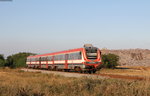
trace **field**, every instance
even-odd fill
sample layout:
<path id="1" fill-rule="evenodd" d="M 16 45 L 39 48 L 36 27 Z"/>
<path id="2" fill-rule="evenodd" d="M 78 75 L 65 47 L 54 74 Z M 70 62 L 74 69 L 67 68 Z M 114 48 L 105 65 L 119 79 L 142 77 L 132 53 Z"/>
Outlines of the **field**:
<path id="1" fill-rule="evenodd" d="M 136 76 L 146 78 L 150 78 L 150 67 L 138 66 L 118 66 L 117 69 L 103 69 L 97 72 L 97 73 L 106 74 L 120 75 L 127 76 Z"/>
<path id="2" fill-rule="evenodd" d="M 43 74 L 39 72 L 34 73 L 30 72 L 24 72 L 19 69 L 0 69 L 0 96 L 150 96 L 150 85 L 149 81 L 140 81 L 136 80 L 132 81 L 127 80 L 107 79 L 91 79 L 83 77 L 81 78 L 75 78 L 59 76 L 58 74 L 58 76 L 51 74 Z M 118 72 L 118 70 L 114 70 L 104 69 L 100 72 L 106 73 L 115 71 L 113 72 Z M 122 72 L 120 71 L 119 71 L 120 73 Z"/>

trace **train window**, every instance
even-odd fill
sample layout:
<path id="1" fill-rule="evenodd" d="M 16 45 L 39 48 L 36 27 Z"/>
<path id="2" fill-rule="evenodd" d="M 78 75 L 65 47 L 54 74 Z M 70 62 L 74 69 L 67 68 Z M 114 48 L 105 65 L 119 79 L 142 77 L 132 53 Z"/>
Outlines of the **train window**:
<path id="1" fill-rule="evenodd" d="M 72 60 L 72 53 L 71 53 L 69 54 L 68 55 L 68 60 Z"/>
<path id="2" fill-rule="evenodd" d="M 72 60 L 81 59 L 81 52 L 77 52 L 75 53 L 70 53 L 68 57 L 68 60 Z"/>
<path id="3" fill-rule="evenodd" d="M 79 52 L 78 57 L 78 59 L 82 59 L 82 58 L 81 54 L 83 53 Z"/>
<path id="4" fill-rule="evenodd" d="M 74 58 L 73 54 L 75 53 L 70 53 L 68 56 L 68 60 L 73 60 Z"/>
<path id="5" fill-rule="evenodd" d="M 57 60 L 58 59 L 58 55 L 55 55 L 54 58 L 54 60 Z"/>
<path id="6" fill-rule="evenodd" d="M 33 61 L 33 58 L 31 58 L 31 61 Z"/>
<path id="7" fill-rule="evenodd" d="M 47 61 L 47 57 L 41 57 L 41 61 Z"/>
<path id="8" fill-rule="evenodd" d="M 47 57 L 44 57 L 44 61 L 47 61 Z"/>
<path id="9" fill-rule="evenodd" d="M 62 55 L 58 55 L 57 58 L 57 60 L 60 60 L 61 56 Z"/>
<path id="10" fill-rule="evenodd" d="M 56 57 L 56 60 L 59 60 L 60 56 L 58 55 L 56 55 L 55 59 Z"/>
<path id="11" fill-rule="evenodd" d="M 27 58 L 27 62 L 30 62 L 32 60 L 29 58 Z"/>
<path id="12" fill-rule="evenodd" d="M 30 58 L 30 61 L 32 61 L 32 58 Z"/>
<path id="13" fill-rule="evenodd" d="M 52 61 L 52 56 L 48 56 L 47 59 L 48 61 Z"/>
<path id="14" fill-rule="evenodd" d="M 36 58 L 33 58 L 33 61 L 36 61 Z"/>
<path id="15" fill-rule="evenodd" d="M 60 56 L 60 60 L 65 60 L 65 54 L 61 55 Z"/>
<path id="16" fill-rule="evenodd" d="M 64 54 L 62 55 L 55 55 L 54 60 L 65 60 L 65 55 Z"/>
<path id="17" fill-rule="evenodd" d="M 35 58 L 31 58 L 32 63 L 34 60 L 35 62 Z"/>
<path id="18" fill-rule="evenodd" d="M 39 61 L 39 58 L 35 58 L 35 61 Z"/>
<path id="19" fill-rule="evenodd" d="M 59 60 L 59 55 L 56 55 L 54 58 L 54 60 Z"/>
<path id="20" fill-rule="evenodd" d="M 44 61 L 44 57 L 41 57 L 41 61 Z"/>
<path id="21" fill-rule="evenodd" d="M 54 59 L 55 60 L 57 60 L 57 56 L 55 54 Z"/>
<path id="22" fill-rule="evenodd" d="M 97 50 L 99 50 L 95 47 L 91 47 L 93 48 L 87 48 L 86 51 L 87 58 L 92 60 L 97 59 L 98 53 L 97 55 Z"/>

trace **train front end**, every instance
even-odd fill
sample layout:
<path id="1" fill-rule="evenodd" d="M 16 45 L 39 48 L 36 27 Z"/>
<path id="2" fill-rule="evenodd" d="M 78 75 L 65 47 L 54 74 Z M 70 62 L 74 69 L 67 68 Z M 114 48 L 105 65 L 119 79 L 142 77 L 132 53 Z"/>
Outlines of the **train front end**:
<path id="1" fill-rule="evenodd" d="M 95 71 L 100 69 L 101 67 L 102 62 L 101 57 L 101 51 L 98 49 L 100 48 L 94 47 L 90 44 L 86 44 L 85 46 L 84 44 L 84 57 L 85 63 L 84 61 L 85 69 L 91 71 L 89 70 L 93 71 L 94 70 Z"/>

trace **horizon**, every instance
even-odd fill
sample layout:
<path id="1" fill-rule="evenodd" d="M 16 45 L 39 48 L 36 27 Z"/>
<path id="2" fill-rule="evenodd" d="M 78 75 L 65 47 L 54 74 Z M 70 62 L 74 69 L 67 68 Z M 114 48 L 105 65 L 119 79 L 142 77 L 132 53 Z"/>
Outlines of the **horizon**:
<path id="1" fill-rule="evenodd" d="M 128 0 L 124 1 L 114 0 L 115 1 L 108 0 L 104 1 L 94 0 L 95 1 L 87 0 L 78 0 L 74 1 L 66 0 L 61 0 L 53 1 L 55 0 L 47 1 L 35 1 L 37 0 L 27 1 L 11 0 L 9 1 L 0 1 L 0 13 L 1 11 L 0 20 L 0 26 L 1 24 L 0 33 L 1 31 L 0 39 L 1 37 L 0 44 L 1 44 L 0 49 L 0 54 L 4 54 L 4 56 L 7 56 L 21 52 L 41 53 L 40 54 L 60 51 L 82 47 L 85 43 L 91 43 L 92 45 L 101 49 L 104 48 L 112 49 L 116 50 L 121 49 L 134 49 L 138 48 L 143 49 L 150 49 L 150 42 L 149 38 L 150 34 L 150 27 L 149 29 L 150 21 L 150 12 L 149 14 L 150 6 L 150 1 L 146 0 Z"/>
<path id="2" fill-rule="evenodd" d="M 0 55 L 4 55 L 5 59 L 9 56 L 14 55 L 20 53 L 32 53 L 38 55 L 40 55 L 45 54 L 58 52 L 70 50 L 72 49 L 65 49 L 67 50 L 61 50 L 50 52 L 44 53 L 40 53 L 26 52 L 22 52 L 24 51 L 15 53 L 8 55 L 2 54 Z M 122 50 L 120 51 L 125 50 L 146 50 L 150 51 L 150 49 L 148 49 L 136 48 L 122 49 L 112 49 L 104 48 L 99 49 L 102 51 L 103 49 L 103 51 L 106 50 L 112 50 L 110 51 L 115 50 L 120 50 L 118 51 Z M 78 48 L 73 48 L 73 49 L 77 49 Z M 94 47 L 95 47 L 95 46 L 94 45 Z"/>

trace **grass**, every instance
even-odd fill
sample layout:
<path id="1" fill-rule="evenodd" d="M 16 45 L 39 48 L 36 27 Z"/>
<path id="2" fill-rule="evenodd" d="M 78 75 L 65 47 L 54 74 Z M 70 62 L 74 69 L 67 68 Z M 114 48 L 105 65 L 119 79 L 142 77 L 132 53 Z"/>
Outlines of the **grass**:
<path id="1" fill-rule="evenodd" d="M 150 83 L 147 81 L 130 81 L 111 79 L 97 79 L 79 78 L 69 78 L 61 76 L 56 76 L 52 74 L 47 74 L 27 72 L 20 71 L 19 69 L 0 69 L 0 96 L 150 96 Z"/>
<path id="2" fill-rule="evenodd" d="M 142 77 L 146 78 L 150 78 L 150 68 L 148 67 L 119 67 L 116 69 L 102 69 L 99 71 L 97 71 L 98 75 L 99 73 L 106 74 L 110 74 L 119 75 L 134 76 Z"/>

